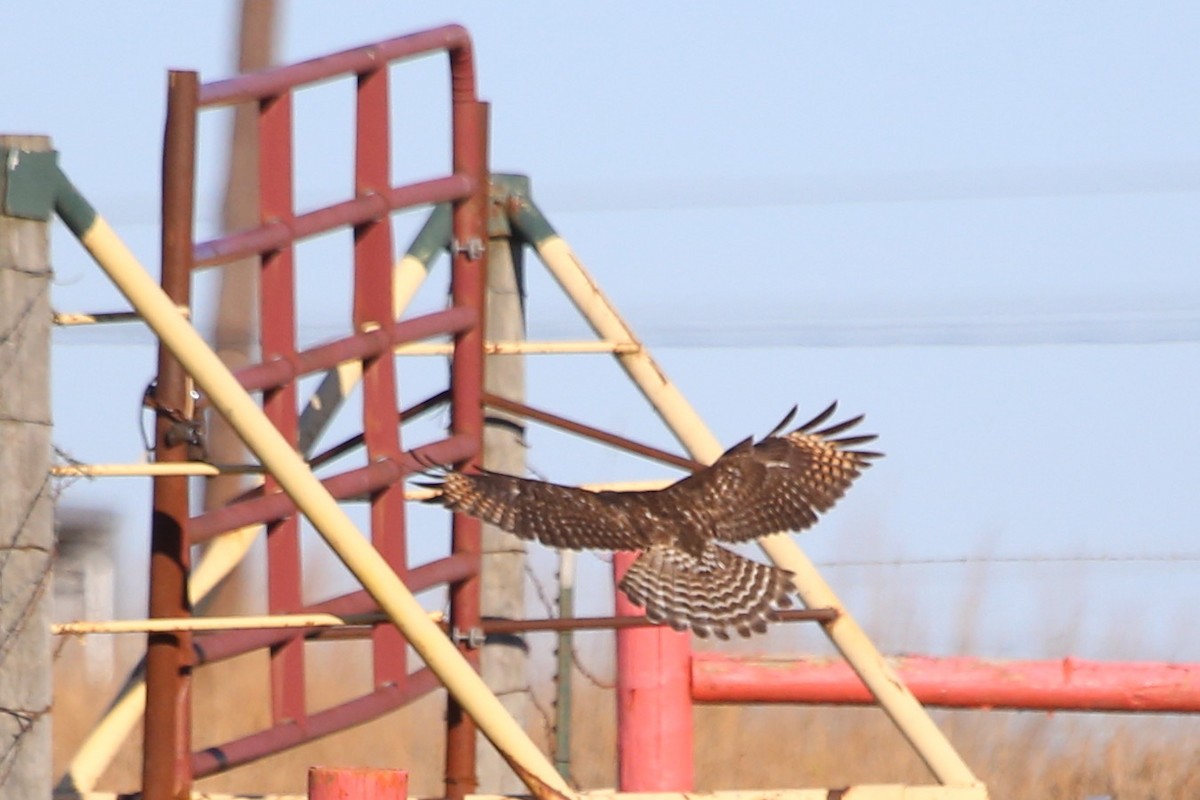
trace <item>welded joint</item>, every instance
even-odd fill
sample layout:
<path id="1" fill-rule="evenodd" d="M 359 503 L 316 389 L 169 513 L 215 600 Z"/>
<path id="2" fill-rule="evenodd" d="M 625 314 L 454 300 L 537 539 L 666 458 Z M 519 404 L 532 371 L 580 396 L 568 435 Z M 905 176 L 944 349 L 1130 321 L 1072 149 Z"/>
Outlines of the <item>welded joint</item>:
<path id="1" fill-rule="evenodd" d="M 486 642 L 487 637 L 484 631 L 479 627 L 472 627 L 465 633 L 456 626 L 451 628 L 451 639 L 457 645 L 464 645 L 469 649 L 481 649 Z"/>
<path id="2" fill-rule="evenodd" d="M 486 247 L 482 239 L 475 237 L 470 237 L 465 243 L 457 239 L 453 239 L 451 243 L 451 256 L 466 255 L 468 259 L 474 261 L 481 260 L 484 256 L 486 252 Z"/>

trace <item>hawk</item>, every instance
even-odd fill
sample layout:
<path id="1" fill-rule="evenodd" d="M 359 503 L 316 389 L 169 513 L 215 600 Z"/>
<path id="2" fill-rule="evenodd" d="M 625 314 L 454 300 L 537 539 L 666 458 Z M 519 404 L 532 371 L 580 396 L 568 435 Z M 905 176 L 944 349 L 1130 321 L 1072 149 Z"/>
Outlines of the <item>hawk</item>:
<path id="1" fill-rule="evenodd" d="M 594 491 L 487 471 L 477 473 L 445 472 L 437 483 L 425 483 L 438 493 L 426 501 L 477 517 L 525 539 L 565 549 L 641 550 L 618 585 L 633 602 L 645 608 L 649 620 L 728 640 L 730 628 L 744 637 L 763 632 L 777 609 L 791 607 L 792 572 L 745 558 L 717 543 L 742 543 L 771 533 L 809 529 L 839 499 L 861 471 L 882 454 L 857 448 L 875 439 L 875 435 L 838 436 L 862 421 L 861 416 L 821 428 L 836 410 L 836 402 L 815 417 L 787 434 L 780 434 L 796 414 L 795 408 L 761 441 L 748 438 L 734 445 L 709 466 L 657 491 Z"/>

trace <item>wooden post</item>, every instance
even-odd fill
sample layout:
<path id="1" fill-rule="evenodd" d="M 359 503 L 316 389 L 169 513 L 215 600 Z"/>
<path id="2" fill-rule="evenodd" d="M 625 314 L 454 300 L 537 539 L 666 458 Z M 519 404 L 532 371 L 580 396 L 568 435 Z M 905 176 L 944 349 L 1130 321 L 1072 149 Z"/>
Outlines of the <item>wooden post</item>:
<path id="1" fill-rule="evenodd" d="M 52 787 L 50 711 L 52 662 L 49 630 L 53 552 L 53 505 L 49 473 L 51 446 L 49 375 L 50 307 L 49 202 L 41 218 L 11 216 L 8 164 L 13 160 L 7 157 L 0 171 L 0 195 L 5 199 L 0 211 L 0 798 L 50 797 Z M 0 136 L 0 152 L 48 153 L 52 148 L 48 136 Z"/>
<path id="2" fill-rule="evenodd" d="M 525 338 L 523 255 L 523 243 L 513 236 L 504 207 L 509 192 L 528 192 L 529 180 L 522 176 L 494 176 L 489 213 L 489 243 L 485 340 L 515 341 Z M 526 555 L 524 542 L 497 527 L 485 524 L 482 529 L 481 590 L 481 613 L 484 618 L 521 619 L 525 617 L 524 575 Z M 527 650 L 519 635 L 488 636 L 482 656 L 482 677 L 517 721 L 525 725 L 528 708 Z M 487 408 L 485 413 L 483 467 L 520 476 L 525 472 L 524 421 L 519 417 Z M 524 357 L 520 355 L 488 355 L 485 360 L 484 391 L 521 403 L 525 398 Z M 481 790 L 488 793 L 512 794 L 525 792 L 524 785 L 494 748 L 484 745 L 478 749 L 477 773 Z"/>

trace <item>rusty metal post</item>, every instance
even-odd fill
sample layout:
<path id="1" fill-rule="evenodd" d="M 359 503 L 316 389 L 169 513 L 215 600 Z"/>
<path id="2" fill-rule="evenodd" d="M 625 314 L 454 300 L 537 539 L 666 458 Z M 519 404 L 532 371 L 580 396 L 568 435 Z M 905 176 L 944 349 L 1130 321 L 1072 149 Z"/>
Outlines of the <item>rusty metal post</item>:
<path id="1" fill-rule="evenodd" d="M 471 196 L 453 206 L 451 291 L 453 306 L 477 309 L 477 325 L 455 337 L 451 376 L 451 422 L 453 435 L 470 437 L 482 445 L 485 300 L 487 269 L 487 216 L 488 204 L 487 133 L 488 105 L 473 98 L 455 96 L 454 105 L 454 172 L 471 176 L 475 182 Z M 453 697 L 447 700 L 446 789 L 447 800 L 459 800 L 476 789 L 475 756 L 476 726 Z M 478 671 L 480 663 L 480 581 L 479 574 L 450 586 L 451 632 L 463 657 Z M 478 559 L 481 547 L 481 522 L 464 514 L 453 515 L 452 550 Z M 455 466 L 472 469 L 480 464 L 479 455 Z"/>
<path id="2" fill-rule="evenodd" d="M 147 699 L 143 751 L 142 791 L 146 800 L 180 799 L 190 796 L 192 778 L 190 770 L 190 708 L 191 634 L 184 632 L 149 634 L 146 662 Z M 162 183 L 162 289 L 176 306 L 189 306 L 190 300 L 198 81 L 195 72 L 171 71 L 169 77 Z M 149 587 L 149 616 L 153 618 L 190 616 L 187 577 L 190 565 L 186 528 L 189 510 L 187 477 L 165 476 L 154 478 Z M 192 399 L 187 375 L 167 346 L 160 344 L 157 380 L 151 403 L 156 410 L 155 461 L 168 463 L 187 461 Z"/>

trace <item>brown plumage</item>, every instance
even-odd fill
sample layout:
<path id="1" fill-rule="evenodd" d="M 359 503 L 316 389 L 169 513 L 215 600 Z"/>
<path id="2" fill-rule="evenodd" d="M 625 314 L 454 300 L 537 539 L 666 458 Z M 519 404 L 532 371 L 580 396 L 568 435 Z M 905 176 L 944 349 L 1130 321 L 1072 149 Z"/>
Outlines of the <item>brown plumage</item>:
<path id="1" fill-rule="evenodd" d="M 757 443 L 748 438 L 728 450 L 710 466 L 657 491 L 599 492 L 490 472 L 473 473 L 447 472 L 434 486 L 440 493 L 430 500 L 498 526 L 522 538 L 566 549 L 642 550 L 619 584 L 621 589 L 655 621 L 667 623 L 677 630 L 691 629 L 698 635 L 728 638 L 730 628 L 744 636 L 763 631 L 776 609 L 790 607 L 791 572 L 744 558 L 716 543 L 740 543 L 775 532 L 805 530 L 839 499 L 861 471 L 882 454 L 855 449 L 876 438 L 872 435 L 836 437 L 859 423 L 861 416 L 820 429 L 836 409 L 836 403 L 790 433 L 778 435 L 795 414 L 795 408 L 773 431 Z"/>

